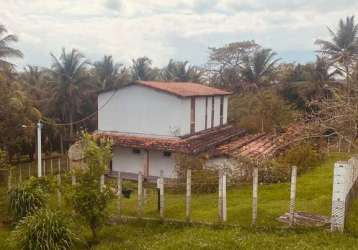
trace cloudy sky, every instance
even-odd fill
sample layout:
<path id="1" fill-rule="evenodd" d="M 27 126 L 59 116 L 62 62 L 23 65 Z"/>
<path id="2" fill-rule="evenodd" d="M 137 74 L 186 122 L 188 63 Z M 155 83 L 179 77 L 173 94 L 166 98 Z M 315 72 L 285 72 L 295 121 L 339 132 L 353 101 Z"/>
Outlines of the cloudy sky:
<path id="1" fill-rule="evenodd" d="M 326 26 L 335 27 L 339 19 L 348 15 L 358 14 L 358 0 L 190 0 L 0 0 L 0 23 L 4 24 L 11 32 L 17 34 L 20 40 L 17 45 L 25 54 L 24 59 L 15 62 L 21 67 L 27 64 L 47 66 L 51 63 L 50 52 L 58 56 L 62 48 L 76 48 L 83 52 L 91 61 L 98 60 L 105 54 L 111 54 L 118 62 L 129 63 L 131 59 L 145 55 L 151 58 L 156 66 L 163 66 L 171 58 L 178 60 L 187 60 L 195 64 L 202 64 L 206 62 L 208 54 L 208 47 L 218 47 L 231 42 L 245 40 L 254 40 L 261 45 L 272 48 L 285 61 L 305 62 L 314 60 L 315 47 L 313 43 L 316 38 L 328 38 Z"/>

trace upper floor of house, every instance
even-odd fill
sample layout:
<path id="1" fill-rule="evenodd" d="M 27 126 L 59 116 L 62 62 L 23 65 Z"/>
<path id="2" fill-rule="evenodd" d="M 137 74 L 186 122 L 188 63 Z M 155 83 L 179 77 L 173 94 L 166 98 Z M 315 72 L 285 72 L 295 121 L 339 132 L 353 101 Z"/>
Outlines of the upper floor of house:
<path id="1" fill-rule="evenodd" d="M 227 124 L 228 104 L 228 96 L 232 93 L 200 84 L 183 82 L 165 82 L 143 81 L 137 81 L 128 85 L 115 89 L 100 93 L 98 97 L 98 131 L 106 131 L 119 132 L 138 135 L 173 137 L 189 135 L 201 131 L 221 126 Z"/>

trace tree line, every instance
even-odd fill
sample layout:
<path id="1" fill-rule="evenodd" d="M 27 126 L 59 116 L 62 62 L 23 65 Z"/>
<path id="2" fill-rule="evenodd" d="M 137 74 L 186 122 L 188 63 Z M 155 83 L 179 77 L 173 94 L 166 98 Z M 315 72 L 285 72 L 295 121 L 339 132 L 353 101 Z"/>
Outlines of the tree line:
<path id="1" fill-rule="evenodd" d="M 254 41 L 240 41 L 227 44 L 222 47 L 210 47 L 208 61 L 203 65 L 194 65 L 187 61 L 177 61 L 171 58 L 167 65 L 161 68 L 155 67 L 151 59 L 145 56 L 135 59 L 128 65 L 117 63 L 111 55 L 105 55 L 100 61 L 90 62 L 78 49 L 63 49 L 59 55 L 50 53 L 52 63 L 47 67 L 28 65 L 22 70 L 17 70 L 15 65 L 10 62 L 10 58 L 23 58 L 22 52 L 16 48 L 17 36 L 9 33 L 4 25 L 0 26 L 0 149 L 6 151 L 11 158 L 27 154 L 32 159 L 35 149 L 35 124 L 40 118 L 44 123 L 44 146 L 46 151 L 65 151 L 69 144 L 75 140 L 80 130 L 94 131 L 97 125 L 97 92 L 125 85 L 136 80 L 146 80 L 188 82 L 195 82 L 228 89 L 235 93 L 230 102 L 230 121 L 252 131 L 278 131 L 297 119 L 316 119 L 315 112 L 324 110 L 322 106 L 311 103 L 333 95 L 333 89 L 344 89 L 344 93 L 350 95 L 355 92 L 358 76 L 358 42 L 357 37 L 358 27 L 353 16 L 340 20 L 338 26 L 335 30 L 328 28 L 332 40 L 327 41 L 319 39 L 315 42 L 318 48 L 316 61 L 309 63 L 282 63 L 279 57 L 272 49 L 263 47 Z M 351 104 L 354 98 L 349 98 Z"/>

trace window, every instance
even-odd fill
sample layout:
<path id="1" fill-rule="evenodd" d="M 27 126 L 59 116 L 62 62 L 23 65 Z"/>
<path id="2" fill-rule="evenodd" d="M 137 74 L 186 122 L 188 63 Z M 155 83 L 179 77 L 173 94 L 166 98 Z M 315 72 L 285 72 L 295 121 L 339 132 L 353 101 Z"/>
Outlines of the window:
<path id="1" fill-rule="evenodd" d="M 132 149 L 132 153 L 135 154 L 140 154 L 141 151 L 138 149 Z"/>
<path id="2" fill-rule="evenodd" d="M 163 154 L 163 156 L 168 157 L 170 157 L 172 153 L 168 151 L 164 151 Z"/>

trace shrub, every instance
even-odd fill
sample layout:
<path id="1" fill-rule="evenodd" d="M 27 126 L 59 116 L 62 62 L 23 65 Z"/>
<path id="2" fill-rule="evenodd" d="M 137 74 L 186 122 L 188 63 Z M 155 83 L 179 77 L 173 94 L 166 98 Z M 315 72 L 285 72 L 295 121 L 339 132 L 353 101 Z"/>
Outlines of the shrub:
<path id="1" fill-rule="evenodd" d="M 276 159 L 266 161 L 262 164 L 260 177 L 261 181 L 268 183 L 284 182 L 290 180 L 292 166 L 297 166 L 298 174 L 301 174 L 309 170 L 320 163 L 322 159 L 318 151 L 311 144 L 303 143 L 290 148 L 287 152 Z"/>
<path id="2" fill-rule="evenodd" d="M 42 209 L 31 215 L 26 217 L 19 222 L 12 234 L 10 239 L 17 249 L 35 250 L 39 249 L 48 250 L 61 250 L 72 249 L 74 243 L 77 239 L 68 226 L 64 217 L 59 214 L 46 209 Z"/>
<path id="3" fill-rule="evenodd" d="M 177 165 L 178 180 L 179 184 L 182 184 L 186 182 L 186 172 L 188 168 L 192 170 L 191 178 L 192 178 L 191 185 L 192 183 L 191 189 L 193 193 L 212 193 L 218 191 L 218 170 L 216 169 L 206 168 L 206 164 L 208 160 L 208 156 L 206 155 L 191 156 L 180 154 L 175 154 L 176 167 Z M 181 191 L 185 190 L 185 185 L 179 185 L 178 185 L 175 191 Z"/>
<path id="4" fill-rule="evenodd" d="M 305 172 L 320 163 L 322 159 L 319 153 L 313 146 L 313 145 L 306 143 L 304 143 L 293 147 L 286 152 L 283 156 L 279 158 L 279 162 L 283 164 L 285 164 L 290 167 L 293 166 L 297 166 L 299 174 Z"/>
<path id="5" fill-rule="evenodd" d="M 13 215 L 15 220 L 17 221 L 22 218 L 34 212 L 39 209 L 44 207 L 45 205 L 46 196 L 42 189 L 27 184 L 23 184 L 9 191 L 9 210 Z"/>
<path id="6" fill-rule="evenodd" d="M 109 215 L 106 208 L 114 195 L 110 188 L 105 188 L 103 192 L 100 191 L 100 176 L 104 174 L 111 158 L 111 143 L 102 141 L 97 142 L 87 134 L 83 134 L 84 156 L 84 166 L 76 172 L 78 182 L 68 195 L 67 200 L 72 206 L 76 214 L 85 221 L 86 224 L 90 227 L 92 234 L 92 240 L 96 242 L 97 236 L 97 230 L 102 226 Z"/>

